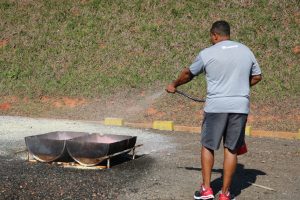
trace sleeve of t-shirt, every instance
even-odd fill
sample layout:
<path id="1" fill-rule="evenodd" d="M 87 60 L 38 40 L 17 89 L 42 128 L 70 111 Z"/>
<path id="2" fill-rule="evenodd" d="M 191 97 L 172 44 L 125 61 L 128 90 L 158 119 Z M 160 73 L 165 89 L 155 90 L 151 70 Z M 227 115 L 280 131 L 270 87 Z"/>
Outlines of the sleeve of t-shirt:
<path id="1" fill-rule="evenodd" d="M 196 58 L 192 65 L 189 68 L 189 69 L 192 74 L 196 76 L 204 72 L 204 63 L 203 58 L 202 60 L 200 53 Z"/>
<path id="2" fill-rule="evenodd" d="M 262 73 L 258 63 L 256 59 L 252 53 L 252 61 L 253 61 L 251 69 L 251 74 L 252 76 L 259 75 Z"/>

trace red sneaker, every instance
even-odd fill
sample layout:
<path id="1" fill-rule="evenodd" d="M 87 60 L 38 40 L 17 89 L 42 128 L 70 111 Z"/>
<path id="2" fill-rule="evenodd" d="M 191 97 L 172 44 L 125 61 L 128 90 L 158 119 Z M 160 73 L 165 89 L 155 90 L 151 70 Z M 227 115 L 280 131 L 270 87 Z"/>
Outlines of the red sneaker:
<path id="1" fill-rule="evenodd" d="M 201 200 L 213 199 L 214 197 L 212 188 L 204 188 L 203 184 L 202 186 L 201 184 L 200 191 L 196 191 L 194 195 L 194 198 L 195 200 L 199 200 L 203 199 Z"/>
<path id="2" fill-rule="evenodd" d="M 235 200 L 234 196 L 232 196 L 229 192 L 226 194 L 220 193 L 219 198 L 219 200 Z"/>

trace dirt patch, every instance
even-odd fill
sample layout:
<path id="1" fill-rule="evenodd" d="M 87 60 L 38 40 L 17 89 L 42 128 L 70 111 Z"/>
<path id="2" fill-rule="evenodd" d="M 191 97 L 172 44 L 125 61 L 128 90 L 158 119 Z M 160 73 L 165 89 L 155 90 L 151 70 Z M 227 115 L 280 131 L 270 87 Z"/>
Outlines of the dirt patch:
<path id="1" fill-rule="evenodd" d="M 298 11 L 299 12 L 295 12 L 294 15 L 294 19 L 295 23 L 300 24 L 300 12 Z"/>
<path id="2" fill-rule="evenodd" d="M 0 48 L 4 47 L 9 43 L 9 39 L 2 39 L 4 40 L 0 40 Z"/>
<path id="3" fill-rule="evenodd" d="M 79 16 L 80 14 L 80 9 L 77 7 L 72 7 L 74 8 L 70 8 L 72 9 L 70 10 L 73 15 L 75 16 Z"/>
<path id="4" fill-rule="evenodd" d="M 150 116 L 154 118 L 161 118 L 167 114 L 164 112 L 162 112 L 152 107 L 151 107 L 147 109 L 146 108 L 145 115 L 146 116 Z"/>
<path id="5" fill-rule="evenodd" d="M 9 110 L 11 108 L 11 104 L 7 102 L 0 104 L 0 110 L 5 111 Z"/>
<path id="6" fill-rule="evenodd" d="M 1 106 L 0 113 L 7 115 L 17 115 L 39 117 L 45 117 L 64 118 L 86 120 L 102 120 L 106 117 L 115 117 L 124 118 L 126 122 L 151 122 L 155 120 L 171 120 L 175 122 L 175 125 L 180 125 L 200 127 L 203 119 L 203 115 L 204 103 L 199 103 L 193 102 L 178 95 L 173 95 L 165 93 L 161 88 L 154 90 L 128 91 L 96 99 L 75 98 L 67 97 L 55 97 L 43 96 L 39 99 L 35 99 L 12 97 L 5 97 L 1 103 L 8 103 Z M 281 131 L 298 132 L 300 121 L 300 108 L 297 100 L 287 99 L 286 100 L 274 103 L 265 104 L 261 104 L 254 102 L 251 105 L 251 112 L 248 119 L 248 125 L 257 130 Z"/>
<path id="7" fill-rule="evenodd" d="M 292 49 L 292 50 L 294 54 L 299 54 L 300 52 L 300 45 L 296 46 Z"/>
<path id="8" fill-rule="evenodd" d="M 53 107 L 58 108 L 65 107 L 74 108 L 80 106 L 81 106 L 87 103 L 87 100 L 83 98 L 71 98 L 69 97 L 55 98 L 47 96 L 42 96 L 40 99 L 40 100 L 42 103 L 51 104 Z"/>

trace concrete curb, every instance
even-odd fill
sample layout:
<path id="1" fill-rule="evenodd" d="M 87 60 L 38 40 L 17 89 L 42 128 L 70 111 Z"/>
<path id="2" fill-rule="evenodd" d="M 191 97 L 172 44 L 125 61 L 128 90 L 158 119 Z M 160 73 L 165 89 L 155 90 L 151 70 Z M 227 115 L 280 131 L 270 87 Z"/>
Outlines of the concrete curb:
<path id="1" fill-rule="evenodd" d="M 174 129 L 174 122 L 172 121 L 154 121 L 153 124 L 152 128 L 155 129 L 160 130 L 173 131 Z"/>
<path id="2" fill-rule="evenodd" d="M 250 136 L 251 135 L 252 127 L 250 126 L 246 126 L 245 133 L 246 136 Z"/>
<path id="3" fill-rule="evenodd" d="M 131 122 L 125 122 L 124 119 L 120 118 L 105 118 L 104 123 L 104 125 L 117 126 L 125 126 L 134 128 L 151 129 L 170 131 L 175 131 L 189 133 L 200 133 L 201 129 L 200 127 L 187 126 L 179 125 L 174 125 L 174 121 L 155 121 L 151 123 L 149 122 L 145 123 Z M 265 137 L 272 138 L 293 139 L 300 139 L 300 129 L 299 129 L 297 134 L 297 132 L 284 132 L 257 130 L 252 130 L 252 126 L 246 126 L 245 133 L 245 135 L 252 137 Z"/>
<path id="4" fill-rule="evenodd" d="M 274 138 L 291 139 L 300 139 L 299 135 L 300 135 L 299 133 L 287 132 L 280 132 L 268 131 L 258 130 L 254 130 L 252 131 L 250 136 L 255 137 L 267 137 Z"/>
<path id="5" fill-rule="evenodd" d="M 119 126 L 123 126 L 124 124 L 124 120 L 121 118 L 105 118 L 104 123 L 104 125 Z"/>

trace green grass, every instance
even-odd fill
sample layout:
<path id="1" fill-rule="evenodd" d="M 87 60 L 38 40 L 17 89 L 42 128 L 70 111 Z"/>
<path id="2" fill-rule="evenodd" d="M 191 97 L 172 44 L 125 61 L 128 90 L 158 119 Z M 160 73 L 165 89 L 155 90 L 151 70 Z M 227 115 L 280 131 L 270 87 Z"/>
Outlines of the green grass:
<path id="1" fill-rule="evenodd" d="M 163 86 L 175 78 L 182 67 L 190 65 L 200 50 L 210 45 L 208 29 L 215 20 L 224 19 L 230 22 L 232 26 L 232 39 L 244 43 L 250 47 L 256 55 L 264 74 L 264 81 L 256 87 L 253 93 L 256 100 L 260 102 L 290 98 L 299 98 L 300 87 L 299 66 L 299 55 L 294 55 L 291 49 L 300 42 L 300 26 L 294 14 L 300 10 L 300 4 L 298 0 L 283 1 L 277 0 L 243 1 L 239 0 L 227 1 L 207 0 L 199 1 L 147 0 L 115 1 L 107 0 L 65 1 L 59 0 L 45 1 L 24 1 L 2 0 L 0 4 L 0 39 L 9 39 L 9 44 L 0 49 L 0 95 L 12 95 L 36 97 L 43 95 L 60 95 L 94 97 L 134 88 L 141 89 L 159 85 Z M 205 94 L 205 81 L 203 77 L 199 77 L 193 82 L 183 87 L 193 94 Z"/>

